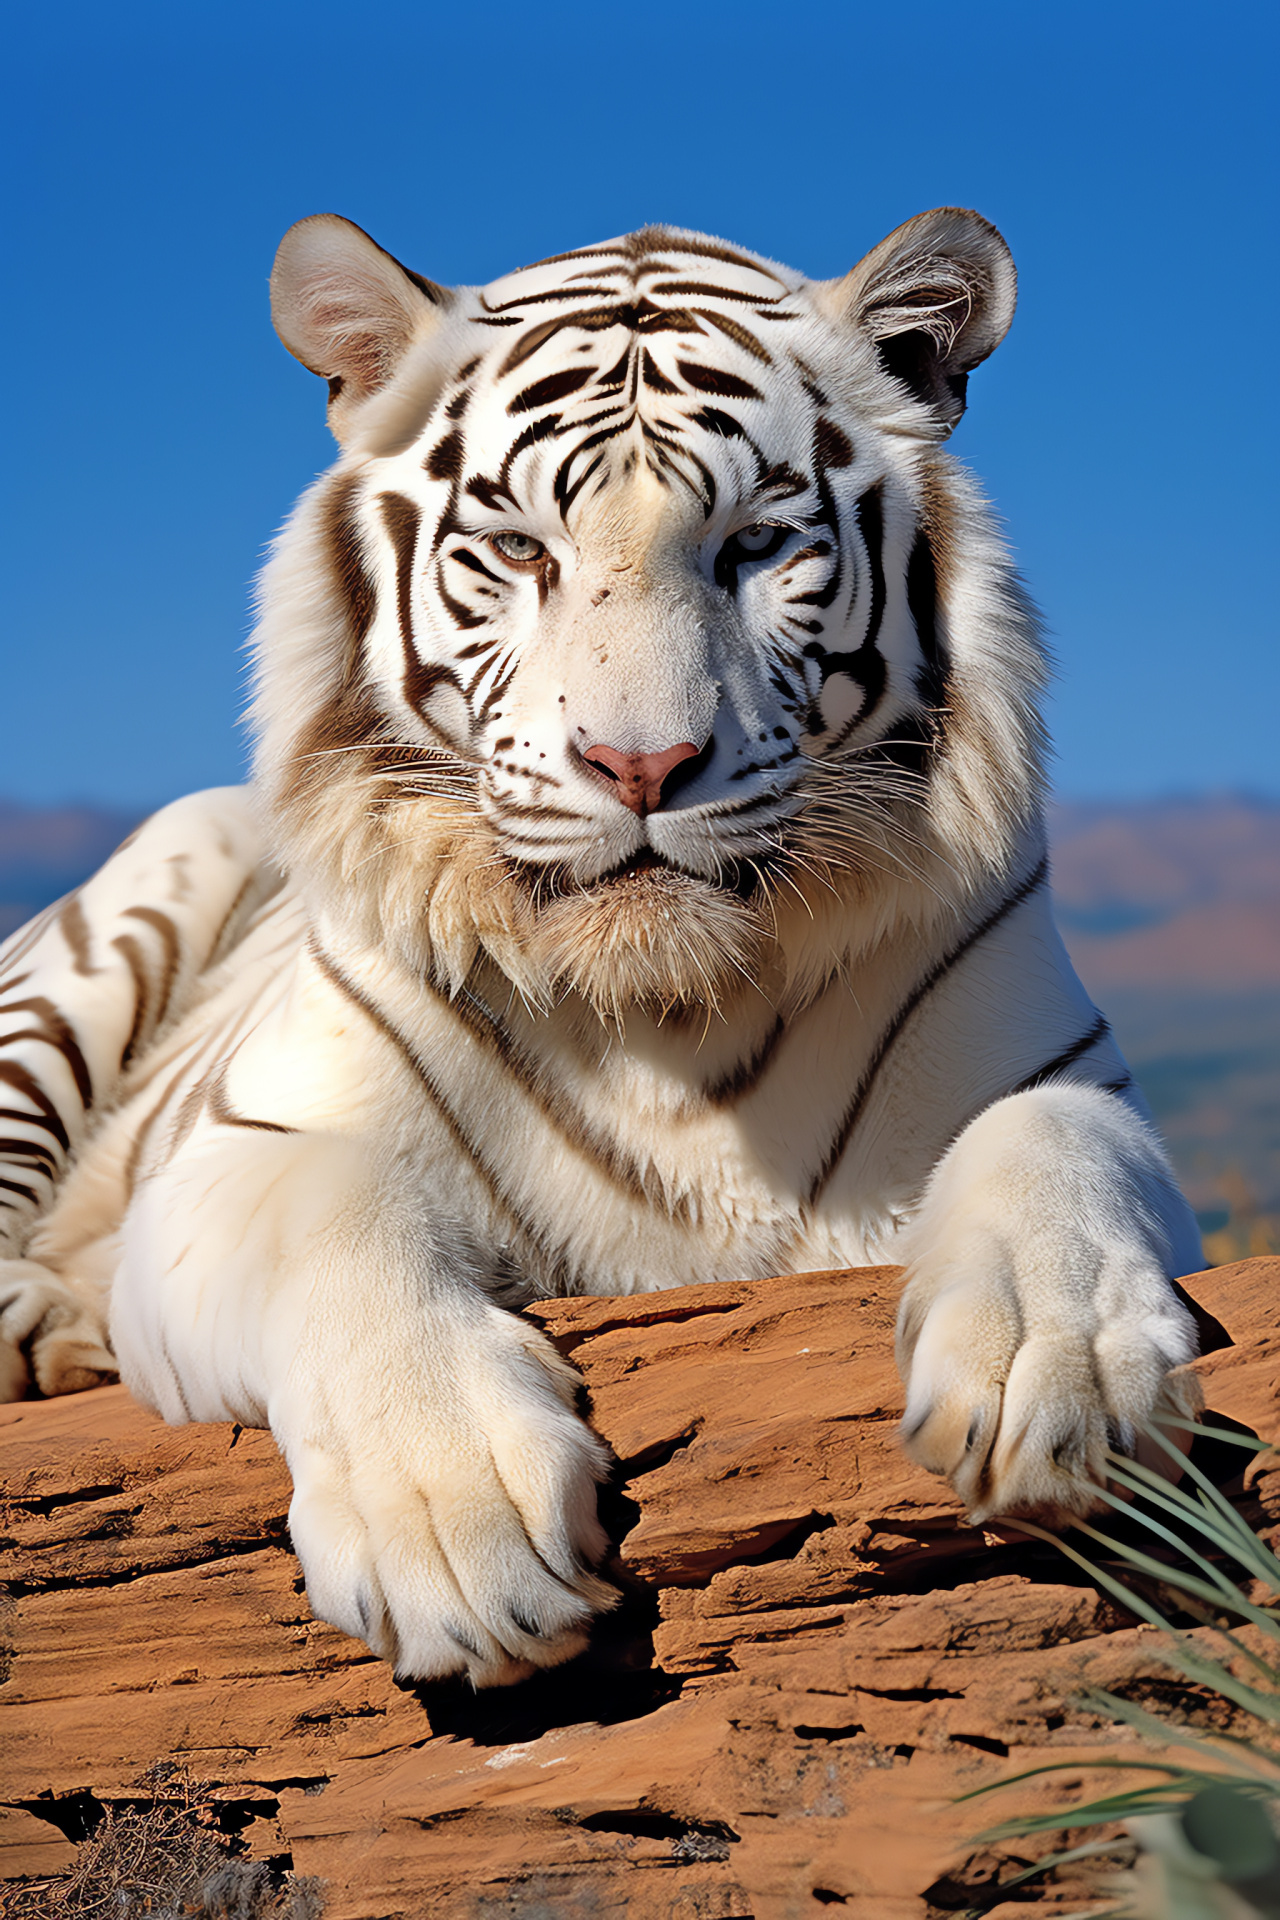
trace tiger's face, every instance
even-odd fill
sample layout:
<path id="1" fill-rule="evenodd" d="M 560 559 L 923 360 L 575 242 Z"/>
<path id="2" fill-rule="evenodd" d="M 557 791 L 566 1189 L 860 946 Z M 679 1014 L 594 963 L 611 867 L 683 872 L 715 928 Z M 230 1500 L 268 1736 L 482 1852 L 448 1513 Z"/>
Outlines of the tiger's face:
<path id="1" fill-rule="evenodd" d="M 292 756 L 313 813 L 318 758 L 326 787 L 372 776 L 383 821 L 428 841 L 447 817 L 456 861 L 483 866 L 528 959 L 537 947 L 552 977 L 614 1007 L 634 998 L 713 999 L 724 972 L 757 972 L 781 885 L 854 869 L 858 827 L 909 796 L 944 725 L 951 661 L 937 594 L 938 544 L 948 536 L 935 452 L 962 407 L 964 373 L 1000 339 L 1013 309 L 1012 267 L 999 236 L 975 215 L 944 211 L 908 224 L 841 282 L 819 283 L 701 236 L 655 228 L 527 267 L 485 288 L 447 292 L 408 273 L 349 223 L 325 215 L 290 230 L 273 275 L 273 308 L 285 345 L 330 380 L 332 419 L 346 455 L 320 497 L 318 529 L 345 628 L 324 717 L 296 734 Z"/>

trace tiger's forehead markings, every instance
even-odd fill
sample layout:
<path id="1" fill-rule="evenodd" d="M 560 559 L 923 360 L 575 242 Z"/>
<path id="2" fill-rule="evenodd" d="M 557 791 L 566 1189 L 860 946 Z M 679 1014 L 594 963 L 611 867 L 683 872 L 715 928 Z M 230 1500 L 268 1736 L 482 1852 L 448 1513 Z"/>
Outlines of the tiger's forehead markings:
<path id="1" fill-rule="evenodd" d="M 498 368 L 496 378 L 505 378 L 564 328 L 593 332 L 622 327 L 632 334 L 666 332 L 706 333 L 706 322 L 765 365 L 773 356 L 742 319 L 702 305 L 709 300 L 749 309 L 760 320 L 794 320 L 801 316 L 790 304 L 793 290 L 765 265 L 733 250 L 672 235 L 661 229 L 647 229 L 604 246 L 556 256 L 520 270 L 482 292 L 475 323 L 489 327 L 514 327 L 531 318 L 530 309 L 573 303 L 571 310 L 554 313 L 526 326 Z M 680 278 L 680 262 L 691 257 L 735 270 L 712 278 Z M 592 259 L 600 270 L 555 274 L 555 268 L 580 259 Z"/>
<path id="2" fill-rule="evenodd" d="M 814 404 L 825 400 L 789 346 L 785 354 L 768 343 L 770 326 L 804 317 L 803 283 L 733 249 L 654 228 L 532 264 L 480 290 L 472 322 L 507 336 L 458 370 L 454 395 L 442 411 L 451 428 L 422 461 L 429 476 L 451 482 L 450 497 L 430 543 L 436 553 L 460 524 L 456 516 L 463 497 L 496 512 L 529 504 L 544 485 L 563 524 L 622 479 L 692 494 L 707 522 L 727 486 L 760 506 L 806 492 L 812 482 L 767 445 L 770 394 L 759 383 L 765 370 L 781 367 Z M 837 429 L 789 452 L 795 464 L 846 464 L 848 442 Z M 473 426 L 466 469 L 460 428 L 482 408 L 490 426 Z M 492 444 L 500 413 L 514 428 L 500 454 Z M 550 466 L 544 456 L 560 441 Z M 492 371 L 475 376 L 487 358 Z"/>

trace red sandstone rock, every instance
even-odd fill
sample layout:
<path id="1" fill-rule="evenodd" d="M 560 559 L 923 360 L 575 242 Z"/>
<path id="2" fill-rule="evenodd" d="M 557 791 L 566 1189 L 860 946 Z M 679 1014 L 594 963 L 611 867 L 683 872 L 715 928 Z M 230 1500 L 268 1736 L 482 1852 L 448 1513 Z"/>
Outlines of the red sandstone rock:
<path id="1" fill-rule="evenodd" d="M 946 1487 L 907 1462 L 894 1437 L 901 1396 L 891 1354 L 897 1271 L 871 1269 L 693 1289 L 637 1299 L 546 1303 L 534 1315 L 584 1374 L 594 1424 L 620 1460 L 618 1485 L 605 1498 L 625 1600 L 580 1661 L 508 1692 L 475 1696 L 450 1686 L 403 1693 L 362 1646 L 310 1618 L 284 1525 L 289 1481 L 268 1436 L 222 1427 L 165 1428 L 116 1389 L 0 1409 L 0 1452 L 6 1489 L 0 1572 L 13 1597 L 0 1627 L 10 1648 L 0 1692 L 0 1875 L 57 1873 L 73 1853 L 57 1823 L 71 1795 L 124 1804 L 146 1797 L 138 1776 L 155 1761 L 177 1759 L 221 1797 L 250 1850 L 329 1879 L 331 1920 L 453 1914 L 779 1920 L 841 1906 L 870 1920 L 916 1920 L 954 1910 L 1000 1861 L 968 1840 L 987 1814 L 951 1804 L 955 1794 L 1041 1759 L 1123 1748 L 1121 1733 L 1072 1704 L 1089 1685 L 1160 1699 L 1172 1689 L 1156 1635 L 1079 1581 L 1052 1547 L 966 1527 Z M 1237 1342 L 1199 1362 L 1211 1406 L 1273 1437 L 1280 1372 L 1280 1260 L 1256 1260 L 1196 1278 L 1188 1288 Z M 1263 1508 L 1280 1510 L 1280 1475 L 1262 1477 Z"/>

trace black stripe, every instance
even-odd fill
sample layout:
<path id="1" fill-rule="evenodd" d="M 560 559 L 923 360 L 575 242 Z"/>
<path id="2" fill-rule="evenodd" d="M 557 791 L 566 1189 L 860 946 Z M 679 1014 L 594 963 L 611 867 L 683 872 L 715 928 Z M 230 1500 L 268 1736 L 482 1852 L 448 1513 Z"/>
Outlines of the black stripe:
<path id="1" fill-rule="evenodd" d="M 513 1233 L 523 1240 L 538 1259 L 546 1276 L 561 1281 L 561 1290 L 567 1290 L 566 1263 L 562 1255 L 554 1255 L 536 1229 L 523 1216 L 505 1192 L 495 1173 L 459 1125 L 443 1094 L 417 1052 L 369 995 L 343 972 L 312 936 L 308 943 L 309 952 L 332 985 L 361 1010 L 392 1045 L 417 1078 L 455 1144 L 465 1156 L 487 1190 L 494 1206 L 505 1218 Z"/>
<path id="2" fill-rule="evenodd" d="M 164 967 L 161 979 L 158 1000 L 155 1006 L 153 1027 L 158 1028 L 167 1016 L 172 992 L 180 962 L 180 938 L 172 919 L 160 910 L 148 907 L 133 907 L 125 910 L 123 917 L 136 918 L 152 928 L 159 935 L 164 951 Z"/>
<path id="3" fill-rule="evenodd" d="M 575 392 L 588 383 L 597 373 L 596 367 L 580 367 L 561 370 L 533 383 L 522 391 L 507 405 L 508 416 L 540 409 Z"/>
<path id="4" fill-rule="evenodd" d="M 778 1016 L 772 1028 L 755 1053 L 703 1089 L 710 1104 L 721 1106 L 734 1104 L 755 1088 L 772 1060 L 787 1029 L 782 1017 Z"/>
<path id="5" fill-rule="evenodd" d="M 824 470 L 835 468 L 846 468 L 854 463 L 854 450 L 846 434 L 832 421 L 824 415 L 819 417 L 815 424 L 814 435 L 814 454 L 816 463 Z"/>
<path id="6" fill-rule="evenodd" d="M 666 280 L 654 283 L 650 289 L 651 294 L 663 297 L 689 294 L 720 299 L 736 304 L 752 307 L 761 318 L 774 318 L 767 310 L 788 298 L 786 291 L 776 296 L 759 295 L 706 282 L 678 280 Z"/>
<path id="7" fill-rule="evenodd" d="M 413 565 L 421 517 L 418 505 L 402 493 L 387 492 L 379 495 L 378 500 L 387 534 L 393 547 L 396 563 L 398 616 L 404 656 L 406 696 L 412 705 L 418 704 L 408 694 L 408 683 L 421 665 L 414 648 L 412 613 Z"/>
<path id="8" fill-rule="evenodd" d="M 685 237 L 661 228 L 642 229 L 629 238 L 644 245 L 649 251 L 690 255 L 745 268 L 766 280 L 782 285 L 776 274 L 772 273 L 766 264 L 722 244 Z"/>
<path id="9" fill-rule="evenodd" d="M 122 1174 L 126 1204 L 131 1202 L 135 1190 L 138 1170 L 150 1134 L 157 1120 L 167 1106 L 173 1095 L 192 1067 L 211 1043 L 206 1041 L 205 1046 L 197 1051 L 194 1059 L 185 1059 L 162 1091 L 159 1099 L 144 1117 L 136 1129 L 128 1157 Z M 170 1141 L 170 1154 L 176 1150 L 176 1142 Z"/>
<path id="10" fill-rule="evenodd" d="M 421 517 L 417 504 L 404 495 L 391 491 L 378 495 L 378 503 L 396 559 L 397 603 L 403 662 L 402 691 L 407 704 L 420 715 L 427 701 L 441 684 L 449 684 L 461 691 L 457 677 L 450 669 L 425 663 L 419 656 L 414 641 L 412 612 L 414 567 Z M 459 625 L 471 627 L 485 623 L 482 619 L 452 599 L 438 577 L 436 586 Z"/>
<path id="11" fill-rule="evenodd" d="M 60 1170 L 60 1163 L 50 1149 L 36 1142 L 14 1138 L 0 1138 L 0 1160 L 27 1165 L 35 1169 L 47 1172 L 50 1178 L 56 1178 Z"/>
<path id="12" fill-rule="evenodd" d="M 74 1032 L 66 1018 L 46 997 L 37 996 L 27 1000 L 10 1003 L 3 1008 L 6 1013 L 28 1012 L 35 1016 L 40 1026 L 9 1033 L 0 1040 L 0 1046 L 10 1046 L 25 1040 L 32 1040 L 51 1046 L 63 1056 L 75 1082 L 82 1106 L 87 1110 L 93 1103 L 93 1090 L 89 1070 Z"/>
<path id="13" fill-rule="evenodd" d="M 1099 1012 L 1090 1028 L 1068 1048 L 1008 1091 L 1006 1098 L 1036 1089 L 1070 1066 L 1110 1032 L 1109 1022 Z"/>
<path id="14" fill-rule="evenodd" d="M 935 558 L 927 533 L 920 529 L 907 564 L 906 583 L 908 606 L 915 625 L 923 661 L 915 676 L 917 693 L 933 710 L 943 709 L 946 705 L 950 660 L 937 628 L 937 572 Z"/>
<path id="15" fill-rule="evenodd" d="M 133 977 L 135 996 L 133 1020 L 120 1057 L 120 1071 L 124 1070 L 130 1063 L 142 1038 L 147 1021 L 150 996 L 150 983 L 139 942 L 128 934 L 120 934 L 112 940 L 111 945 L 124 959 Z"/>
<path id="16" fill-rule="evenodd" d="M 452 551 L 449 557 L 456 562 L 466 567 L 491 582 L 501 586 L 509 584 L 502 576 L 488 568 L 475 553 L 466 548 L 457 548 Z"/>
<path id="17" fill-rule="evenodd" d="M 887 666 L 877 643 L 888 598 L 883 560 L 884 536 L 882 486 L 878 483 L 865 491 L 856 504 L 857 523 L 866 549 L 870 581 L 870 601 L 867 626 L 860 647 L 849 652 L 831 651 L 815 640 L 804 645 L 803 656 L 817 661 L 824 685 L 833 674 L 842 673 L 862 687 L 863 699 L 836 737 L 823 750 L 829 753 L 844 744 L 854 731 L 868 722 L 883 700 L 887 682 Z M 819 485 L 828 524 L 834 526 L 835 506 L 824 468 L 819 467 Z M 842 581 L 839 561 L 825 590 L 816 600 L 823 608 L 833 602 Z M 819 736 L 825 729 L 819 698 L 809 717 L 809 731 Z M 811 628 L 787 615 L 788 622 L 808 632 Z M 814 596 L 794 595 L 791 603 L 800 603 Z"/>
<path id="18" fill-rule="evenodd" d="M 955 965 L 1047 881 L 1048 855 L 1043 855 L 1034 870 L 1010 895 L 934 965 L 902 1005 L 879 1040 L 824 1159 L 808 1190 L 808 1205 L 815 1206 L 849 1144 L 886 1059 L 913 1014 Z"/>
<path id="19" fill-rule="evenodd" d="M 227 910 L 209 947 L 209 951 L 204 970 L 211 970 L 213 965 L 223 957 L 222 947 L 227 933 L 252 886 L 258 877 L 256 872 L 252 871 L 246 876 Z"/>
<path id="20" fill-rule="evenodd" d="M 464 443 L 462 433 L 453 429 L 423 458 L 422 467 L 431 478 L 456 484 L 461 479 L 464 463 Z"/>
<path id="21" fill-rule="evenodd" d="M 729 316 L 708 309 L 694 308 L 694 312 L 732 340 L 750 354 L 767 365 L 772 364 L 772 356 L 760 341 L 742 324 Z"/>
<path id="22" fill-rule="evenodd" d="M 58 916 L 60 929 L 73 957 L 73 968 L 77 975 L 84 977 L 93 976 L 102 970 L 92 965 L 92 936 L 77 892 L 68 897 Z"/>
<path id="23" fill-rule="evenodd" d="M 529 294 L 495 305 L 490 304 L 485 293 L 481 294 L 482 315 L 475 317 L 479 323 L 519 324 L 519 314 L 514 310 L 561 300 L 587 298 L 610 299 L 616 297 L 616 288 L 588 285 L 547 290 L 541 293 Z"/>
<path id="24" fill-rule="evenodd" d="M 598 1134 L 581 1113 L 571 1105 L 567 1113 L 556 1101 L 555 1094 L 561 1091 L 548 1083 L 546 1071 L 539 1062 L 529 1057 L 492 1012 L 475 994 L 465 987 L 455 1001 L 428 980 L 425 984 L 433 994 L 441 1011 L 459 1020 L 480 1044 L 486 1047 L 532 1099 L 549 1125 L 617 1188 L 635 1201 L 647 1201 L 653 1198 L 638 1168 L 625 1158 L 616 1142 Z"/>
<path id="25" fill-rule="evenodd" d="M 346 610 L 350 646 L 345 670 L 350 673 L 376 613 L 377 591 L 365 560 L 357 514 L 358 499 L 363 476 L 359 471 L 340 476 L 325 496 L 322 512 L 322 533 L 331 571 Z"/>
<path id="26" fill-rule="evenodd" d="M 35 1114 L 7 1108 L 0 1109 L 0 1118 L 14 1120 L 34 1125 L 51 1134 L 65 1152 L 70 1151 L 70 1141 L 65 1125 L 53 1104 L 30 1072 L 19 1063 L 0 1061 L 0 1084 L 7 1084 L 22 1096 L 30 1100 L 38 1110 Z"/>
<path id="27" fill-rule="evenodd" d="M 696 362 L 682 361 L 677 364 L 681 375 L 691 388 L 722 398 L 758 400 L 763 398 L 758 389 L 749 382 L 721 368 Z"/>
<path id="28" fill-rule="evenodd" d="M 208 1105 L 211 1118 L 219 1123 L 235 1127 L 296 1136 L 300 1130 L 294 1127 L 241 1115 L 230 1106 L 226 1092 L 226 1081 L 229 1063 L 224 1062 L 213 1078 L 208 1089 Z"/>
<path id="29" fill-rule="evenodd" d="M 0 947 L 4 954 L 4 962 L 0 972 L 0 979 L 12 985 L 11 976 L 14 970 L 31 951 L 59 914 L 63 902 L 57 901 L 46 908 L 12 934 Z"/>

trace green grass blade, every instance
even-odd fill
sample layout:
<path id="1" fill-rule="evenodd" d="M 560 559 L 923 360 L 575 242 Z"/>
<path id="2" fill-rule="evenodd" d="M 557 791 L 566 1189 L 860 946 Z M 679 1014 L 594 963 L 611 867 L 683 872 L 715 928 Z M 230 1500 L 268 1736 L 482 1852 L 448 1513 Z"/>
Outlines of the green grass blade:
<path id="1" fill-rule="evenodd" d="M 1113 1552 L 1136 1570 L 1146 1573 L 1164 1585 L 1192 1595 L 1211 1604 L 1226 1599 L 1232 1609 L 1260 1625 L 1271 1619 L 1265 1610 L 1255 1607 L 1231 1582 L 1225 1582 L 1225 1590 L 1220 1590 L 1179 1569 L 1171 1569 L 1126 1543 L 1122 1544 L 1085 1522 L 1078 1522 L 1076 1529 Z M 1260 1656 L 1248 1655 L 1268 1672 L 1274 1672 Z M 1169 1536 L 1177 1545 L 1176 1537 Z"/>
<path id="2" fill-rule="evenodd" d="M 1193 1551 L 1181 1537 L 1172 1533 L 1164 1523 L 1147 1511 L 1135 1516 L 1131 1501 L 1122 1498 L 1108 1487 L 1098 1489 L 1098 1496 L 1118 1514 L 1139 1519 L 1142 1525 L 1187 1553 L 1213 1577 L 1230 1585 L 1229 1578 Z M 1201 1509 L 1161 1499 L 1159 1503 L 1171 1519 L 1182 1520 L 1222 1550 L 1227 1550 L 1228 1537 L 1219 1523 Z M 1110 1478 L 1136 1495 L 1149 1498 L 1149 1489 L 1117 1462 L 1109 1460 L 1108 1469 Z"/>
<path id="3" fill-rule="evenodd" d="M 1204 1787 L 1224 1785 L 1223 1774 L 1187 1769 L 1160 1787 L 1138 1788 L 1034 1815 L 1016 1816 L 983 1832 L 978 1838 L 983 1843 L 1031 1837 L 1036 1833 L 1092 1827 L 1107 1823 L 1129 1820 L 1146 1814 L 1176 1811 L 1197 1791 Z"/>
<path id="4" fill-rule="evenodd" d="M 1172 1486 L 1151 1468 L 1108 1451 L 1108 1470 L 1117 1480 L 1214 1539 L 1233 1559 L 1274 1591 L 1280 1591 L 1280 1563 L 1215 1488 L 1208 1495 L 1202 1486 L 1194 1498 L 1183 1489 Z"/>
<path id="5" fill-rule="evenodd" d="M 1169 1413 L 1160 1415 L 1160 1429 L 1170 1427 L 1199 1436 L 1203 1436 L 1237 1446 L 1257 1454 L 1274 1451 L 1274 1444 L 1261 1439 L 1255 1435 L 1244 1435 L 1237 1432 Z"/>
<path id="6" fill-rule="evenodd" d="M 1082 1698 L 1082 1704 L 1096 1707 L 1152 1739 L 1172 1747 L 1187 1747 L 1199 1753 L 1210 1752 L 1216 1760 L 1219 1756 L 1232 1772 L 1256 1781 L 1280 1798 L 1280 1759 L 1275 1762 L 1275 1770 L 1269 1773 L 1237 1756 L 1228 1754 L 1218 1755 L 1215 1741 L 1232 1739 L 1213 1730 L 1184 1729 L 1173 1723 L 1164 1721 L 1145 1709 L 1105 1690 L 1090 1688 Z M 1270 1759 L 1265 1753 L 1258 1753 L 1245 1742 L 1236 1741 L 1259 1760 Z"/>
<path id="7" fill-rule="evenodd" d="M 1224 1522 L 1229 1515 L 1233 1528 L 1252 1549 L 1250 1563 L 1266 1569 L 1258 1574 L 1274 1590 L 1280 1592 L 1280 1561 L 1243 1522 L 1200 1468 L 1156 1428 L 1148 1424 L 1145 1429 L 1151 1439 L 1160 1446 L 1191 1480 L 1204 1491 L 1211 1505 L 1223 1513 Z"/>
<path id="8" fill-rule="evenodd" d="M 1274 1637 L 1280 1638 L 1280 1625 L 1273 1613 L 1247 1600 L 1240 1588 L 1177 1534 L 1149 1515 L 1142 1515 L 1142 1524 L 1201 1568 L 1230 1608 L 1250 1618 Z M 1124 1543 L 1109 1541 L 1114 1551 L 1132 1564 L 1155 1574 L 1163 1584 L 1177 1586 L 1189 1592 L 1199 1591 L 1200 1597 L 1212 1601 L 1213 1595 L 1209 1588 L 1199 1588 L 1179 1570 L 1171 1570 L 1141 1554 L 1141 1550 Z M 1078 1530 L 1100 1540 L 1105 1538 L 1085 1523 L 1077 1522 Z M 1105 1496 L 1119 1513 L 1131 1511 L 1126 1504 L 1112 1496 Z"/>
<path id="9" fill-rule="evenodd" d="M 1153 1606 L 1063 1540 L 1019 1518 L 1018 1529 L 1053 1544 L 1139 1617 L 1162 1629 L 1172 1643 L 1171 1654 L 1159 1656 L 1177 1667 L 1185 1676 L 1201 1682 L 1267 1722 L 1280 1721 L 1280 1697 L 1265 1694 L 1237 1680 L 1226 1668 L 1201 1652 Z M 1115 1544 L 1086 1526 L 1080 1528 L 1111 1546 Z M 1167 1569 L 1158 1569 L 1163 1583 L 1170 1584 Z"/>
<path id="10" fill-rule="evenodd" d="M 1010 1889 L 1026 1884 L 1038 1876 L 1062 1866 L 1073 1864 L 1081 1860 L 1111 1853 L 1125 1843 L 1111 1840 L 1094 1842 L 1058 1851 L 1043 1857 L 1032 1865 L 1000 1884 L 1001 1893 L 1007 1893 Z"/>
<path id="11" fill-rule="evenodd" d="M 1076 1760 L 1044 1763 L 996 1781 L 988 1782 L 955 1797 L 951 1804 L 958 1805 L 1049 1774 L 1062 1772 L 1079 1774 L 1085 1771 L 1118 1771 L 1177 1775 L 1185 1771 L 1180 1765 L 1172 1762 L 1112 1759 L 1101 1757 L 1084 1761 Z"/>
<path id="12" fill-rule="evenodd" d="M 1108 1472 L 1117 1483 L 1161 1506 L 1172 1517 L 1180 1518 L 1246 1569 L 1280 1592 L 1270 1576 L 1273 1571 L 1280 1572 L 1280 1565 L 1221 1496 L 1211 1503 L 1201 1490 L 1194 1500 L 1180 1489 L 1172 1488 L 1140 1464 L 1109 1453 Z M 1100 1496 L 1123 1512 L 1133 1510 L 1101 1488 Z M 1140 1516 L 1142 1523 L 1158 1530 L 1158 1523 L 1145 1513 Z M 1280 1623 L 1272 1629 L 1280 1634 Z"/>
<path id="13" fill-rule="evenodd" d="M 1269 1725 L 1280 1721 L 1280 1700 L 1274 1695 L 1262 1692 L 1239 1680 L 1222 1664 L 1193 1650 L 1183 1636 L 1177 1635 L 1175 1647 L 1156 1655 L 1188 1678 L 1231 1700 Z"/>
<path id="14" fill-rule="evenodd" d="M 1016 1522 L 1018 1530 L 1057 1548 L 1130 1610 L 1151 1625 L 1158 1627 L 1175 1639 L 1178 1632 L 1169 1621 L 1143 1598 L 1098 1567 L 1066 1541 L 1029 1521 L 1019 1518 Z"/>
<path id="15" fill-rule="evenodd" d="M 1255 1626 L 1272 1641 L 1280 1640 L 1280 1609 L 1256 1605 L 1208 1554 L 1222 1555 L 1280 1596 L 1280 1557 L 1270 1551 L 1202 1471 L 1160 1430 L 1147 1426 L 1147 1433 L 1186 1477 L 1179 1487 L 1139 1462 L 1108 1452 L 1109 1485 L 1099 1496 L 1114 1512 L 1128 1514 L 1144 1526 L 1152 1540 L 1175 1550 L 1187 1563 L 1172 1569 L 1135 1544 L 1121 1543 L 1094 1525 L 1078 1521 L 1077 1531 L 1117 1560 L 1125 1571 L 1152 1580 L 1218 1636 L 1228 1651 L 1269 1682 L 1269 1691 L 1248 1683 L 1169 1620 L 1159 1607 L 1069 1543 L 1026 1520 L 1014 1521 L 1019 1530 L 1056 1548 L 1139 1619 L 1161 1630 L 1167 1644 L 1151 1652 L 1159 1662 L 1244 1710 L 1264 1729 L 1280 1724 L 1280 1670 L 1216 1618 L 1225 1611 Z M 1035 1834 L 1079 1830 L 1151 1814 L 1178 1813 L 1201 1789 L 1229 1787 L 1260 1805 L 1280 1802 L 1280 1755 L 1241 1735 L 1171 1725 L 1146 1709 L 1101 1689 L 1089 1689 L 1081 1700 L 1147 1739 L 1179 1751 L 1179 1757 L 1146 1760 L 1103 1758 L 1045 1763 L 958 1796 L 957 1804 L 1057 1773 L 1087 1774 L 1124 1773 L 1138 1782 L 1068 1807 L 1014 1817 L 976 1837 L 986 1843 L 1027 1840 Z M 1112 1850 L 1115 1842 L 1099 1841 L 1049 1854 L 1001 1886 L 1011 1890 L 1059 1867 Z M 1276 1452 L 1267 1442 L 1172 1417 L 1164 1424 L 1227 1442 L 1255 1455 Z M 1082 1910 L 1061 1920 L 1123 1920 L 1132 1907 L 1113 1905 Z M 1136 1515 L 1120 1490 L 1142 1497 L 1144 1509 Z M 1200 1552 L 1182 1529 L 1205 1544 Z"/>

